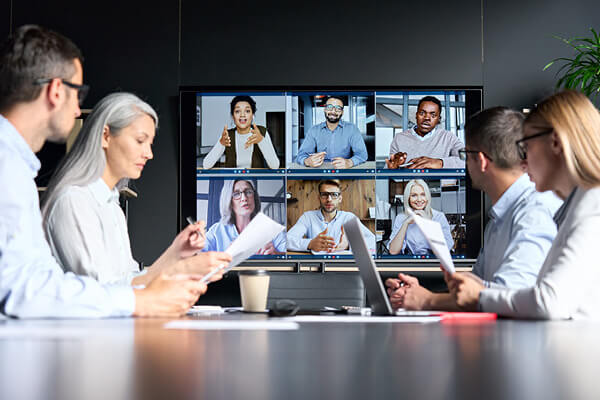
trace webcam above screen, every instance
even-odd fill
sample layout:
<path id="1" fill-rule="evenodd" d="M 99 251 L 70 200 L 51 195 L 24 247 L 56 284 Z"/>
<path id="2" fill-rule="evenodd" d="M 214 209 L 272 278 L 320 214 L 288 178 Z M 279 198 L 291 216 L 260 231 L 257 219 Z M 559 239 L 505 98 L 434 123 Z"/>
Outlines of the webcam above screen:
<path id="1" fill-rule="evenodd" d="M 482 228 L 482 194 L 473 188 L 458 150 L 464 148 L 464 122 L 482 107 L 482 88 L 316 87 L 181 87 L 180 94 L 179 225 L 184 226 L 187 215 L 207 222 L 207 238 L 205 250 L 224 251 L 256 214 L 261 211 L 288 229 L 249 259 L 296 263 L 305 260 L 347 261 L 353 259 L 348 240 L 343 230 L 344 223 L 356 217 L 372 257 L 380 263 L 408 260 L 416 262 L 436 261 L 426 241 L 408 215 L 411 211 L 440 223 L 453 258 L 471 260 L 476 258 L 481 244 Z"/>

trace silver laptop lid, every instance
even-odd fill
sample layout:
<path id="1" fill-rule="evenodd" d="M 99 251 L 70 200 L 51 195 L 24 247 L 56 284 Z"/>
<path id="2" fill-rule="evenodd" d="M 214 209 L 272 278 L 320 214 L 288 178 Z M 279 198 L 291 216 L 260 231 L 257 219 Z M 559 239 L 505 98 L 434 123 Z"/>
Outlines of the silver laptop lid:
<path id="1" fill-rule="evenodd" d="M 394 315 L 392 308 L 374 261 L 369 251 L 365 240 L 362 234 L 359 220 L 354 218 L 344 224 L 344 230 L 348 238 L 357 265 L 366 290 L 373 315 Z"/>

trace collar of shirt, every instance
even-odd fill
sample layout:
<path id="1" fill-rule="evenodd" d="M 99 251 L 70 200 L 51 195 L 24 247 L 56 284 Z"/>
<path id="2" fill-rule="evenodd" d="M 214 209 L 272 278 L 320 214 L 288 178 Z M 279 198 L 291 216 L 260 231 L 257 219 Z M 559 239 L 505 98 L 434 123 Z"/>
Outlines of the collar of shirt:
<path id="1" fill-rule="evenodd" d="M 93 196 L 100 205 L 112 202 L 118 203 L 119 193 L 116 187 L 111 190 L 107 185 L 102 178 L 98 179 L 89 185 L 90 190 Z"/>
<path id="2" fill-rule="evenodd" d="M 4 116 L 0 115 L 0 130 L 4 134 L 0 137 L 0 141 L 4 142 L 7 146 L 11 148 L 24 160 L 31 170 L 32 176 L 34 178 L 36 177 L 41 165 L 40 161 L 33 152 L 25 140 L 13 125 Z"/>
<path id="3" fill-rule="evenodd" d="M 577 187 L 575 187 L 575 188 L 564 201 L 562 205 L 556 212 L 553 218 L 557 226 L 557 228 L 560 228 L 560 225 L 563 223 L 570 205 L 574 196 L 577 191 Z"/>
<path id="4" fill-rule="evenodd" d="M 434 129 L 424 136 L 419 135 L 415 130 L 417 126 L 416 125 L 411 129 L 408 131 L 410 132 L 412 136 L 421 141 L 424 141 L 429 140 L 436 136 L 441 128 L 439 124 L 434 127 Z"/>
<path id="5" fill-rule="evenodd" d="M 499 200 L 492 206 L 489 212 L 490 218 L 497 220 L 501 219 L 505 215 L 508 210 L 512 209 L 513 205 L 522 195 L 525 191 L 532 187 L 532 183 L 527 174 L 524 174 L 516 180 L 501 196 Z"/>
<path id="6" fill-rule="evenodd" d="M 341 214 L 341 211 L 339 210 L 336 211 L 336 214 L 334 218 L 330 221 L 329 222 L 325 221 L 324 215 L 323 214 L 321 210 L 319 209 L 317 213 L 317 218 L 327 224 L 333 223 Z"/>
<path id="7" fill-rule="evenodd" d="M 327 125 L 327 121 L 322 122 L 322 129 L 327 130 L 325 131 L 330 132 L 332 133 L 338 130 L 338 129 L 342 129 L 343 130 L 346 124 L 346 122 L 342 120 L 341 119 L 338 123 L 338 124 L 336 127 L 333 131 L 330 130 Z"/>

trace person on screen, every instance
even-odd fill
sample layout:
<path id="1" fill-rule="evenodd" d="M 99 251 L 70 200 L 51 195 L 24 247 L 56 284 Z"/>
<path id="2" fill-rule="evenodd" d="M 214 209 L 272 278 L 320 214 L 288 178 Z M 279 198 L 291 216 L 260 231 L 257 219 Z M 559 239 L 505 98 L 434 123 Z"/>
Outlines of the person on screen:
<path id="1" fill-rule="evenodd" d="M 553 217 L 559 229 L 534 284 L 525 288 L 488 288 L 470 276 L 459 274 L 445 275 L 448 286 L 459 307 L 465 310 L 479 310 L 515 318 L 540 319 L 600 319 L 600 292 L 597 287 L 600 280 L 597 245 L 600 234 L 600 112 L 583 93 L 566 89 L 543 100 L 528 116 L 525 122 L 522 138 L 516 142 L 523 165 L 534 182 L 537 191 L 551 190 L 565 202 Z"/>
<path id="2" fill-rule="evenodd" d="M 534 185 L 521 168 L 519 156 L 514 142 L 522 136 L 523 114 L 505 107 L 495 107 L 483 111 L 473 116 L 465 126 L 466 146 L 460 153 L 466 164 L 473 186 L 487 194 L 492 205 L 488 213 L 489 219 L 485 229 L 483 244 L 471 274 L 483 283 L 485 287 L 508 288 L 519 289 L 534 285 L 539 271 L 556 234 L 556 227 L 552 217 L 562 202 L 551 192 L 540 193 L 535 191 Z M 457 310 L 458 306 L 450 293 L 433 293 L 421 286 L 417 278 L 400 273 L 398 279 L 388 279 L 386 283 L 392 304 L 396 308 L 441 310 Z"/>
<path id="3" fill-rule="evenodd" d="M 261 202 L 259 194 L 251 181 L 245 180 L 225 180 L 220 198 L 220 208 L 221 220 L 210 227 L 207 233 L 204 251 L 225 251 L 233 241 L 237 238 L 250 222 L 261 210 Z M 276 236 L 274 240 L 262 248 L 256 253 L 259 255 L 269 255 L 284 254 L 286 245 L 285 238 L 285 233 L 282 232 Z"/>
<path id="4" fill-rule="evenodd" d="M 254 116 L 257 109 L 255 100 L 249 96 L 235 96 L 230 103 L 230 112 L 236 128 L 228 129 L 226 124 L 218 141 L 204 159 L 203 166 L 206 170 L 212 168 L 225 153 L 225 161 L 222 167 L 229 168 L 266 168 L 275 169 L 279 168 L 279 161 L 269 134 L 265 127 L 254 124 Z"/>
<path id="5" fill-rule="evenodd" d="M 440 126 L 442 106 L 440 100 L 433 96 L 425 96 L 419 101 L 416 116 L 416 125 L 411 129 L 398 133 L 394 138 L 390 147 L 390 158 L 385 160 L 387 167 L 391 169 L 404 168 L 419 169 L 464 168 L 466 164 L 459 157 L 458 151 L 464 147 L 455 134 L 444 129 Z"/>
<path id="6" fill-rule="evenodd" d="M 102 283 L 126 282 L 135 285 L 144 285 L 172 262 L 195 255 L 204 246 L 204 222 L 188 225 L 157 260 L 140 275 L 138 263 L 133 259 L 125 217 L 118 201 L 119 195 L 118 189 L 126 186 L 128 179 L 139 179 L 145 165 L 153 156 L 151 148 L 158 119 L 152 107 L 131 93 L 114 93 L 105 97 L 96 105 L 87 119 L 72 148 L 53 174 L 41 204 L 44 227 L 52 252 L 64 270 L 91 277 Z M 210 266 L 218 266 L 224 254 L 199 255 L 206 260 L 206 267 L 192 272 L 207 274 Z"/>
<path id="7" fill-rule="evenodd" d="M 344 102 L 341 97 L 329 96 L 324 107 L 325 122 L 312 126 L 308 131 L 297 155 L 296 162 L 307 167 L 319 167 L 325 162 L 331 162 L 334 168 L 343 169 L 359 165 L 365 162 L 368 156 L 365 143 L 359 130 L 354 124 L 342 120 L 344 108 Z"/>
<path id="8" fill-rule="evenodd" d="M 394 222 L 389 244 L 389 250 L 390 254 L 395 255 L 400 254 L 421 255 L 432 254 L 430 247 L 427 241 L 408 213 L 409 210 L 420 216 L 440 223 L 449 250 L 452 250 L 454 243 L 448 222 L 443 212 L 432 209 L 431 204 L 431 194 L 428 185 L 421 179 L 417 179 L 409 181 L 404 190 L 405 212 L 397 215 Z"/>
<path id="9" fill-rule="evenodd" d="M 318 191 L 320 206 L 319 210 L 306 211 L 289 231 L 287 236 L 288 250 L 295 251 L 330 252 L 330 253 L 349 250 L 349 243 L 343 229 L 343 225 L 349 220 L 357 217 L 353 213 L 339 210 L 342 200 L 341 183 L 336 179 L 321 181 L 318 186 Z M 375 236 L 368 228 L 361 224 L 361 230 L 370 249 L 375 249 Z"/>
<path id="10" fill-rule="evenodd" d="M 0 185 L 4 188 L 0 201 L 0 313 L 17 318 L 77 318 L 178 316 L 186 313 L 207 288 L 197 276 L 160 274 L 142 288 L 135 288 L 128 284 L 104 285 L 89 277 L 64 272 L 53 256 L 43 232 L 38 193 L 34 179 L 40 167 L 40 162 L 34 153 L 40 150 L 46 141 L 64 142 L 81 112 L 80 105 L 86 94 L 87 86 L 83 84 L 82 53 L 72 41 L 57 33 L 36 25 L 25 25 L 16 29 L 0 46 Z M 173 261 L 168 267 L 174 273 L 178 267 L 199 262 L 194 256 L 184 260 Z"/>

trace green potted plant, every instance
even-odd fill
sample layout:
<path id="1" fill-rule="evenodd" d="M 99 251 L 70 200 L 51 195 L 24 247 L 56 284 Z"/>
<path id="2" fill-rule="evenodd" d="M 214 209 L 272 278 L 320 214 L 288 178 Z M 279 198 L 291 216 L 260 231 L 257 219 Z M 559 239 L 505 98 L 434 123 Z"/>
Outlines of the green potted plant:
<path id="1" fill-rule="evenodd" d="M 559 78 L 556 85 L 557 88 L 567 88 L 581 91 L 591 98 L 596 97 L 600 92 L 600 35 L 593 28 L 589 28 L 593 36 L 589 38 L 583 37 L 578 37 L 567 39 L 561 37 L 555 36 L 558 39 L 562 41 L 575 50 L 575 54 L 573 58 L 561 57 L 555 59 L 545 66 L 544 70 L 548 69 L 555 63 L 564 63 L 556 73 Z"/>

